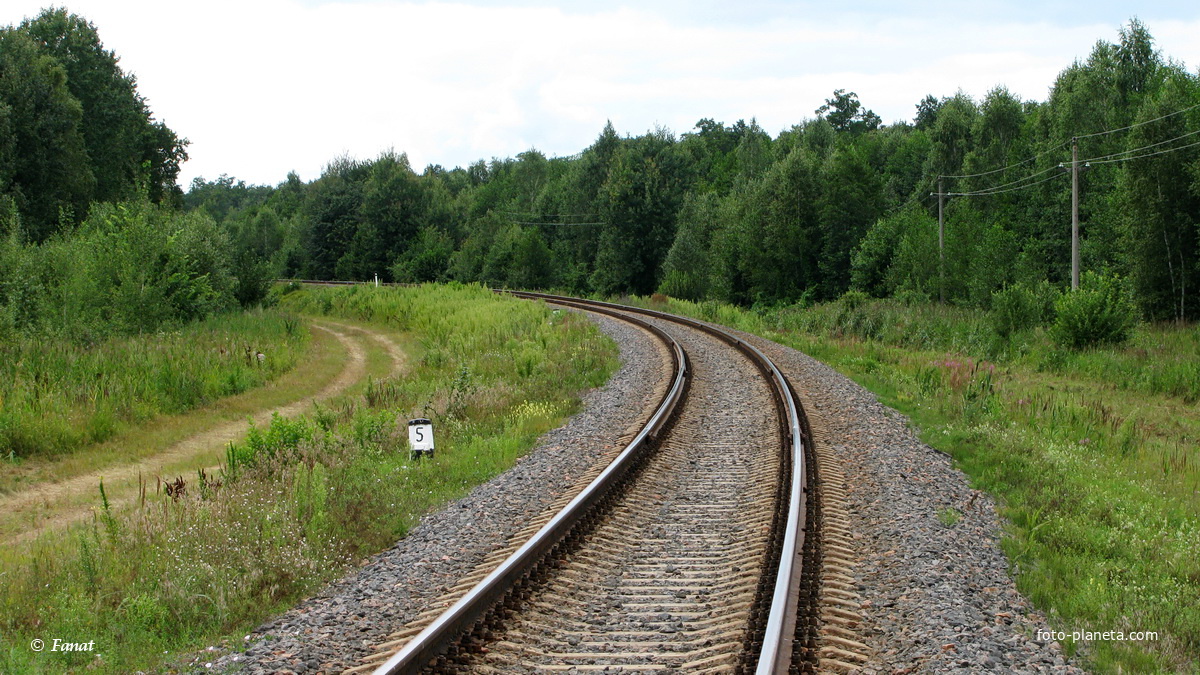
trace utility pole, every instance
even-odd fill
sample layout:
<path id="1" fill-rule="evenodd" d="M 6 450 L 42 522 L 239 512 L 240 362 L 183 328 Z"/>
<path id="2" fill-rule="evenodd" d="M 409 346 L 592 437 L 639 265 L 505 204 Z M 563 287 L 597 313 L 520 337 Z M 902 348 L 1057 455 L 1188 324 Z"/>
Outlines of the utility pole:
<path id="1" fill-rule="evenodd" d="M 944 296 L 945 284 L 944 251 L 944 220 L 943 216 L 944 194 L 942 176 L 938 177 L 938 219 L 939 231 L 938 235 L 939 249 L 939 302 L 944 304 L 945 300 Z"/>
<path id="2" fill-rule="evenodd" d="M 1077 137 L 1072 137 L 1072 225 L 1071 235 L 1072 243 L 1071 260 L 1072 264 L 1071 277 L 1071 286 L 1073 291 L 1078 290 L 1079 284 L 1080 255 L 1079 250 L 1079 177 L 1078 146 Z"/>

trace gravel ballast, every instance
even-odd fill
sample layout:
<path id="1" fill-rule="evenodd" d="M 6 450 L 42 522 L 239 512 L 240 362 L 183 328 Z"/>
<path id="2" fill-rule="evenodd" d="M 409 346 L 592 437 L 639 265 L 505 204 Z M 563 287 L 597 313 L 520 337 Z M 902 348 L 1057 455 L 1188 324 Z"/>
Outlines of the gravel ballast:
<path id="1" fill-rule="evenodd" d="M 836 456 L 844 471 L 858 557 L 855 578 L 862 601 L 860 640 L 871 647 L 870 660 L 861 666 L 865 672 L 1083 672 L 1067 662 L 1058 644 L 1036 641 L 1034 632 L 1051 628 L 1016 590 L 999 544 L 1001 522 L 991 497 L 972 488 L 946 455 L 918 441 L 902 415 L 881 405 L 872 394 L 826 366 L 797 351 L 757 337 L 748 336 L 793 381 L 826 448 Z M 256 629 L 241 651 L 195 663 L 200 670 L 270 673 L 338 672 L 355 665 L 508 539 L 621 440 L 656 401 L 666 356 L 647 335 L 615 320 L 597 316 L 600 327 L 620 345 L 622 365 L 607 385 L 586 395 L 583 410 L 562 427 L 545 435 L 538 446 L 512 469 L 423 520 L 405 539 L 294 609 Z M 942 525 L 937 514 L 950 507 L 963 514 L 953 526 Z"/>
<path id="2" fill-rule="evenodd" d="M 741 334 L 767 354 L 793 383 L 808 413 L 815 434 L 843 471 L 858 558 L 855 577 L 862 597 L 860 640 L 873 648 L 872 660 L 862 665 L 863 672 L 896 673 L 921 672 L 1084 672 L 1067 662 L 1058 643 L 1034 640 L 1037 631 L 1049 631 L 1051 627 L 1017 590 L 1000 544 L 1002 522 L 992 497 L 970 487 L 968 479 L 946 455 L 921 442 L 901 414 L 879 403 L 873 394 L 831 368 L 795 350 L 749 334 Z M 950 526 L 943 524 L 938 514 L 952 508 L 962 516 Z"/>

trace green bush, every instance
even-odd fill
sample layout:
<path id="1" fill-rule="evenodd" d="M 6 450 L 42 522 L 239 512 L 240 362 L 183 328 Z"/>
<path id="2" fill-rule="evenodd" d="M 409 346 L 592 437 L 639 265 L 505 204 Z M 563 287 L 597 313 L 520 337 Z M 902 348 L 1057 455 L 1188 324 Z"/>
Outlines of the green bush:
<path id="1" fill-rule="evenodd" d="M 1048 283 L 1043 282 L 1036 288 L 1023 283 L 1007 286 L 993 293 L 989 317 L 997 334 L 1003 337 L 1044 324 L 1053 313 L 1053 304 L 1057 294 Z"/>
<path id="2" fill-rule="evenodd" d="M 856 290 L 851 290 L 846 292 L 840 297 L 839 301 L 841 308 L 844 312 L 852 312 L 860 307 L 867 302 L 870 298 L 866 293 Z"/>
<path id="3" fill-rule="evenodd" d="M 1077 291 L 1062 294 L 1055 303 L 1057 317 L 1051 329 L 1051 337 L 1059 345 L 1073 349 L 1081 349 L 1098 345 L 1123 343 L 1128 340 L 1138 320 L 1128 292 L 1120 278 L 1088 273 Z"/>

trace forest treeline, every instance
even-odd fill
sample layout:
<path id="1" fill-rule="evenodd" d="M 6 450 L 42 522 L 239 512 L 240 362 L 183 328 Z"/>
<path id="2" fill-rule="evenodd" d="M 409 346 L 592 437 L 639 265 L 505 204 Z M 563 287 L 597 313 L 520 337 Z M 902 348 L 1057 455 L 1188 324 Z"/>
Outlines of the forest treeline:
<path id="1" fill-rule="evenodd" d="M 1082 268 L 1098 277 L 1123 277 L 1146 319 L 1196 318 L 1200 305 L 1197 230 L 1200 219 L 1200 147 L 1186 147 L 1200 138 L 1200 77 L 1159 54 L 1146 27 L 1135 19 L 1120 30 L 1117 43 L 1098 41 L 1088 58 L 1061 71 L 1045 103 L 1021 99 L 1000 85 L 977 101 L 964 94 L 919 101 L 914 121 L 885 124 L 852 92 L 838 91 L 811 117 L 773 137 L 752 121 L 729 125 L 706 118 L 680 137 L 664 130 L 623 137 L 609 123 L 591 146 L 572 157 L 548 158 L 536 150 L 450 170 L 432 164 L 417 174 L 404 155 L 388 151 L 372 161 L 337 158 L 310 184 L 292 175 L 276 187 L 249 186 L 228 177 L 195 181 L 184 199 L 188 209 L 204 209 L 281 276 L 323 279 L 446 280 L 607 294 L 659 292 L 688 299 L 715 298 L 742 304 L 829 300 L 853 288 L 877 297 L 903 295 L 989 308 L 994 293 L 1012 284 L 1070 285 L 1071 179 L 1059 164 L 1071 162 L 1071 139 L 1077 136 L 1079 160 L 1094 159 L 1081 178 Z M 945 263 L 939 264 L 937 211 L 939 176 L 945 197 Z"/>
<path id="2" fill-rule="evenodd" d="M 1097 41 L 1089 57 L 1062 70 L 1044 102 L 1025 100 L 999 85 L 978 101 L 963 93 L 919 100 L 913 121 L 886 124 L 853 93 L 838 89 L 813 115 L 772 137 L 754 121 L 729 124 L 704 118 L 681 136 L 663 129 L 623 137 L 609 122 L 590 146 L 571 157 L 547 157 L 537 150 L 451 169 L 432 164 L 417 172 L 403 153 L 390 150 L 371 160 L 334 158 L 317 179 L 304 183 L 294 172 L 276 186 L 253 186 L 228 176 L 195 180 L 182 198 L 183 216 L 169 209 L 170 182 L 155 183 L 183 160 L 183 143 L 151 119 L 137 93 L 138 119 L 174 140 L 150 153 L 160 164 L 126 152 L 124 190 L 133 190 L 144 205 L 127 213 L 160 215 L 175 230 L 201 229 L 210 257 L 160 266 L 159 277 L 181 282 L 176 306 L 207 297 L 207 307 L 254 303 L 274 277 L 415 282 L 446 280 L 602 294 L 658 292 L 687 299 L 715 298 L 744 305 L 813 302 L 838 298 L 851 289 L 877 297 L 932 299 L 986 309 L 1007 289 L 1023 287 L 1033 302 L 1070 284 L 1071 179 L 1072 138 L 1088 167 L 1080 177 L 1083 282 L 1121 290 L 1148 320 L 1195 319 L 1200 308 L 1198 250 L 1200 194 L 1200 76 L 1158 53 L 1146 27 L 1135 19 L 1120 29 L 1117 42 Z M 86 210 L 60 189 L 35 192 L 29 177 L 4 168 L 0 180 L 9 196 L 9 233 L 20 231 L 23 251 L 112 227 L 70 218 Z M 95 36 L 90 24 L 57 10 L 2 35 L 45 61 L 65 97 L 73 78 L 69 68 L 53 65 L 54 47 L 72 40 L 36 38 L 51 29 Z M 8 304 L 10 326 L 31 312 L 12 312 L 14 288 L 28 283 L 0 270 L 0 304 Z M 939 255 L 936 192 L 944 192 L 944 264 Z M 58 220 L 48 219 L 49 206 L 32 207 L 34 193 L 58 196 Z M 121 199 L 122 190 L 101 193 L 95 181 L 89 203 Z M 99 71 L 112 74 L 116 57 L 98 47 L 101 55 Z M 1 166 L 12 166 L 15 155 L 0 145 Z M 76 145 L 86 149 L 88 137 L 79 124 Z M 3 62 L 14 61 L 5 42 Z"/>

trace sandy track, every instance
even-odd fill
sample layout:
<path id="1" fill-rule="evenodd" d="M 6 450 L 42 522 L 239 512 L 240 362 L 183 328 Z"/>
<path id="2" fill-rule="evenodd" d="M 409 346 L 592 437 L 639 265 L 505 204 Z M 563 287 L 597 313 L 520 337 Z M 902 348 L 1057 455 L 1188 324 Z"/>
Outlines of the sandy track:
<path id="1" fill-rule="evenodd" d="M 73 495 L 95 493 L 102 478 L 111 502 L 120 505 L 131 503 L 135 497 L 139 478 L 163 475 L 169 466 L 177 466 L 216 448 L 221 448 L 244 437 L 252 423 L 259 428 L 267 425 L 275 412 L 285 417 L 297 416 L 314 404 L 337 397 L 366 376 L 366 351 L 359 339 L 366 337 L 377 343 L 393 360 L 388 376 L 395 376 L 404 371 L 407 363 L 404 351 L 386 335 L 356 326 L 332 322 L 312 323 L 312 328 L 332 334 L 347 351 L 346 363 L 338 375 L 315 394 L 298 399 L 281 407 L 264 409 L 244 419 L 220 424 L 169 446 L 161 452 L 137 461 L 92 472 L 61 481 L 42 483 L 0 498 L 0 511 L 8 518 L 36 519 L 38 524 L 15 535 L 5 535 L 0 541 L 10 544 L 30 540 L 43 531 L 77 522 L 91 514 L 94 504 L 72 505 L 68 501 Z"/>

